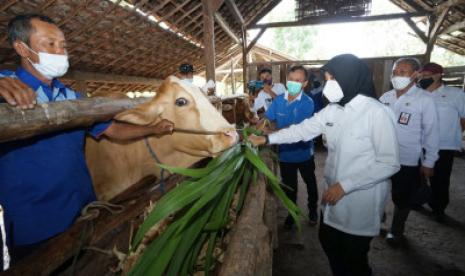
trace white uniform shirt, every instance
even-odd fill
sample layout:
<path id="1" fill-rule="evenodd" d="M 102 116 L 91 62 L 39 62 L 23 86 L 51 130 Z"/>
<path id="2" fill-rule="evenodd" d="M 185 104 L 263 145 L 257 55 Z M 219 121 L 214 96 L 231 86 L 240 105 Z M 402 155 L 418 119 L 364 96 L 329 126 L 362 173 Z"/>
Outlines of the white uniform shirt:
<path id="1" fill-rule="evenodd" d="M 254 101 L 253 112 L 256 112 L 264 106 L 265 112 L 271 104 L 273 99 L 272 98 L 269 94 L 262 90 L 261 90 Z M 272 86 L 272 91 L 278 96 L 285 93 L 286 89 L 284 85 L 280 83 L 274 83 Z"/>
<path id="2" fill-rule="evenodd" d="M 435 101 L 437 109 L 439 122 L 439 149 L 450 150 L 460 150 L 462 145 L 462 135 L 461 131 L 460 118 L 465 118 L 465 92 L 458 88 L 442 85 L 431 93 Z"/>
<path id="3" fill-rule="evenodd" d="M 391 109 L 394 113 L 396 120 L 396 130 L 399 143 L 400 161 L 401 165 L 410 166 L 418 166 L 420 158 L 424 167 L 433 168 L 435 163 L 438 158 L 439 142 L 439 126 L 437 116 L 436 106 L 432 97 L 428 92 L 413 85 L 408 91 L 398 98 L 395 90 L 390 90 L 381 96 L 380 101 Z M 423 157 L 423 149 L 425 149 L 425 153 Z"/>
<path id="4" fill-rule="evenodd" d="M 380 224 L 389 187 L 389 178 L 400 169 L 399 163 L 398 146 L 392 112 L 376 100 L 362 95 L 358 95 L 343 107 L 336 104 L 330 104 L 312 117 L 297 125 L 292 126 L 269 135 L 270 144 L 294 143 L 300 141 L 308 141 L 323 133 L 327 136 L 328 154 L 325 166 L 325 178 L 327 187 L 339 182 L 346 193 L 335 205 L 325 205 L 323 211 L 323 222 L 339 230 L 350 234 L 364 236 L 374 236 L 379 234 Z"/>

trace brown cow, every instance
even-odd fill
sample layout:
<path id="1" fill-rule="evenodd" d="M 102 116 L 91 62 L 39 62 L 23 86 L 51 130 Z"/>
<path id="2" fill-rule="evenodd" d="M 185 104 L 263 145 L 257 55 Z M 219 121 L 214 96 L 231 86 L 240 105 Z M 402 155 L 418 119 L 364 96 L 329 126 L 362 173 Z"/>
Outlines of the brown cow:
<path id="1" fill-rule="evenodd" d="M 149 143 L 161 162 L 167 165 L 181 167 L 187 167 L 205 157 L 214 156 L 235 144 L 238 141 L 234 126 L 228 123 L 212 105 L 207 98 L 197 87 L 182 82 L 177 78 L 172 76 L 166 79 L 153 99 L 133 109 L 118 114 L 115 119 L 121 121 L 139 125 L 154 125 L 162 119 L 166 119 L 175 123 L 175 127 L 186 129 L 217 131 L 225 132 L 225 134 L 215 135 L 197 135 L 181 133 L 177 133 L 159 138 L 155 137 L 148 138 Z M 106 139 L 96 140 L 88 138 L 86 148 L 86 157 L 97 197 L 102 200 L 111 199 L 145 176 L 153 174 L 160 177 L 160 169 L 150 154 L 144 140 L 138 140 L 131 142 L 117 142 Z"/>
<path id="2" fill-rule="evenodd" d="M 237 125 L 242 126 L 247 123 L 253 122 L 258 119 L 255 113 L 251 111 L 249 102 L 248 95 L 242 95 L 244 96 L 234 97 L 222 99 L 222 114 L 228 122 L 232 123 L 236 123 Z"/>

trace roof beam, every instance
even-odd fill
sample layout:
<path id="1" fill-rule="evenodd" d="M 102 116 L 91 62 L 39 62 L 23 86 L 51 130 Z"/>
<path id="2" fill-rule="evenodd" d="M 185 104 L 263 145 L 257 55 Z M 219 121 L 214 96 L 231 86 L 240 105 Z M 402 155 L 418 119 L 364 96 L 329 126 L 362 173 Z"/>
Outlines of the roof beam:
<path id="1" fill-rule="evenodd" d="M 439 33 L 441 34 L 448 34 L 461 29 L 464 28 L 465 28 L 465 20 L 464 20 L 460 22 L 457 22 L 446 28 Z"/>
<path id="2" fill-rule="evenodd" d="M 439 34 L 440 27 L 441 27 L 451 7 L 449 6 L 444 6 L 446 7 L 441 10 L 439 10 L 439 14 L 437 17 L 434 15 L 430 16 L 429 21 L 430 19 L 430 27 L 428 35 L 428 41 L 425 54 L 425 62 L 429 62 L 431 57 L 431 54 Z"/>
<path id="3" fill-rule="evenodd" d="M 260 29 L 259 33 L 255 36 L 255 38 L 251 41 L 247 47 L 245 52 L 246 52 L 247 55 L 253 47 L 254 47 L 258 40 L 263 34 L 266 30 L 266 28 L 262 28 L 264 29 Z"/>
<path id="4" fill-rule="evenodd" d="M 249 27 L 249 29 L 260 28 L 267 28 L 290 27 L 304 26 L 311 25 L 328 24 L 337 23 L 360 22 L 376 21 L 398 19 L 425 16 L 428 14 L 424 12 L 416 12 L 414 13 L 400 13 L 379 15 L 369 16 L 321 16 L 298 21 L 278 22 L 269 23 L 265 24 L 256 24 Z"/>
<path id="5" fill-rule="evenodd" d="M 215 19 L 218 24 L 225 32 L 228 36 L 230 36 L 233 41 L 237 44 L 241 44 L 241 42 L 238 36 L 233 32 L 231 28 L 219 12 L 215 12 L 214 17 L 215 15 Z"/>
<path id="6" fill-rule="evenodd" d="M 267 14 L 281 2 L 281 0 L 271 0 L 273 1 L 269 1 L 268 4 L 263 7 L 262 8 L 257 14 L 245 22 L 246 27 L 247 26 L 254 25 Z"/>
<path id="7" fill-rule="evenodd" d="M 244 25 L 245 22 L 243 17 L 239 9 L 234 0 L 225 0 L 228 7 L 231 13 L 232 13 L 236 20 L 241 26 Z"/>
<path id="8" fill-rule="evenodd" d="M 425 33 L 420 30 L 415 22 L 410 18 L 404 18 L 404 20 L 415 33 L 424 43 L 427 43 L 428 41 L 428 39 Z"/>

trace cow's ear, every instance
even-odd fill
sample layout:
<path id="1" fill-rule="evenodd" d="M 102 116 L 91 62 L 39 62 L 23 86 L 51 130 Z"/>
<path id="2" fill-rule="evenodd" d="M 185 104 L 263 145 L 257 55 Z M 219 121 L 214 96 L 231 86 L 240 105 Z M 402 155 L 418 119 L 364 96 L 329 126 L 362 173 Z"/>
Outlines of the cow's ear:
<path id="1" fill-rule="evenodd" d="M 136 107 L 118 114 L 113 118 L 118 121 L 139 125 L 148 125 L 153 123 L 157 121 L 160 117 L 163 112 L 164 108 L 164 104 L 158 104 L 151 102 L 147 102 Z"/>

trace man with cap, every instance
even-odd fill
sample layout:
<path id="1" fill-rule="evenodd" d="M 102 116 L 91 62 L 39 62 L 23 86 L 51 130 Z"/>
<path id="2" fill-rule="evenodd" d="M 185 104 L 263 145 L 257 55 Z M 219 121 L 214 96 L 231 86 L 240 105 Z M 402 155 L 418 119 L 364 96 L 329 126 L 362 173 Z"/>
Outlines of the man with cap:
<path id="1" fill-rule="evenodd" d="M 177 71 L 176 76 L 184 82 L 188 84 L 193 84 L 194 69 L 193 65 L 188 63 L 185 63 L 180 65 L 178 72 Z M 208 80 L 206 84 L 203 87 L 199 88 L 203 91 L 202 92 L 208 95 L 214 94 L 215 90 L 215 82 L 212 80 Z"/>
<path id="2" fill-rule="evenodd" d="M 438 221 L 444 221 L 444 212 L 449 202 L 449 195 L 450 177 L 453 164 L 454 152 L 461 149 L 461 143 L 462 137 L 460 119 L 465 117 L 465 92 L 458 88 L 447 86 L 442 82 L 443 68 L 441 65 L 434 63 L 429 63 L 424 65 L 420 72 L 420 79 L 417 84 L 422 88 L 430 92 L 436 104 L 439 122 L 439 158 L 435 164 L 434 169 L 434 175 L 430 178 L 430 182 L 432 190 L 432 196 L 429 204 Z"/>
<path id="3" fill-rule="evenodd" d="M 390 231 L 386 237 L 387 242 L 391 245 L 399 245 L 403 238 L 405 223 L 408 217 L 410 210 L 413 206 L 416 193 L 421 186 L 421 177 L 431 177 L 434 173 L 433 168 L 438 157 L 439 129 L 435 104 L 431 96 L 425 91 L 415 85 L 418 72 L 420 68 L 419 60 L 412 58 L 399 58 L 394 65 L 391 78 L 393 89 L 385 93 L 380 97 L 380 101 L 392 110 L 395 116 L 396 122 L 395 126 L 399 145 L 400 162 L 401 166 L 400 171 L 391 177 L 392 187 L 392 199 L 395 205 L 394 214 Z"/>

